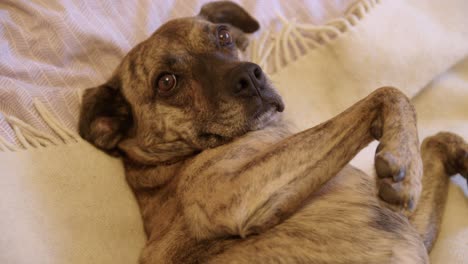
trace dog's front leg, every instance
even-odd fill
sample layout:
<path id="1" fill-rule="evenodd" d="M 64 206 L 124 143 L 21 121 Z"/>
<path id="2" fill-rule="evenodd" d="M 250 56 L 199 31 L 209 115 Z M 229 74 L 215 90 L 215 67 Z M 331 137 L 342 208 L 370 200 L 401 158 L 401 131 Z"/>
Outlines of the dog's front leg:
<path id="1" fill-rule="evenodd" d="M 187 224 L 195 236 L 200 239 L 233 235 L 246 236 L 253 233 L 259 233 L 277 224 L 298 209 L 307 197 L 340 171 L 361 149 L 375 139 L 381 140 L 376 155 L 376 168 L 379 179 L 379 196 L 387 202 L 411 210 L 415 205 L 421 190 L 420 181 L 422 172 L 416 123 L 415 111 L 407 98 L 395 88 L 381 88 L 376 91 L 347 110 L 327 122 L 281 141 L 245 164 L 227 174 L 222 173 L 232 160 L 219 161 L 216 166 L 206 169 L 204 173 L 181 183 L 180 189 Z"/>

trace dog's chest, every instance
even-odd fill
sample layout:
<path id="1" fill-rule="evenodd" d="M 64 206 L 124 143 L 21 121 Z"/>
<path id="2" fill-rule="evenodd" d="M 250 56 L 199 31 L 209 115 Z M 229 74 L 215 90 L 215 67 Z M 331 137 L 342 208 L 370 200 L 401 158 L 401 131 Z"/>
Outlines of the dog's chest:
<path id="1" fill-rule="evenodd" d="M 146 258 L 151 261 L 147 263 L 203 263 L 213 256 L 222 252 L 231 246 L 235 241 L 221 239 L 211 240 L 196 240 L 186 228 L 182 215 L 177 215 L 176 217 L 171 219 L 170 224 L 165 220 L 155 225 L 154 232 L 149 237 L 149 241 L 151 241 L 144 250 L 142 257 Z M 159 224 L 162 229 L 157 229 Z"/>

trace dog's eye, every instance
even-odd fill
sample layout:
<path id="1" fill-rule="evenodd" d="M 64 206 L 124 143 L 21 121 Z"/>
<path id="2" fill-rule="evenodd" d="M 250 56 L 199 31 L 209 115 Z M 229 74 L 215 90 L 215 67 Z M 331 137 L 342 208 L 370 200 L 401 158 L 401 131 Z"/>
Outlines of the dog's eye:
<path id="1" fill-rule="evenodd" d="M 218 30 L 218 41 L 221 46 L 229 46 L 233 43 L 233 39 L 228 29 L 224 28 L 222 28 Z"/>
<path id="2" fill-rule="evenodd" d="M 157 82 L 157 88 L 159 92 L 164 93 L 171 91 L 176 85 L 177 83 L 176 75 L 167 73 L 160 76 Z"/>

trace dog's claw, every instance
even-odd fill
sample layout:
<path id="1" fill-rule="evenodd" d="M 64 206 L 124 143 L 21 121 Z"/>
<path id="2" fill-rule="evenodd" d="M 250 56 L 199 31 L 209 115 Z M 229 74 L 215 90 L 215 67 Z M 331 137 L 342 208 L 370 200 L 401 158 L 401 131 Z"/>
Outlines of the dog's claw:
<path id="1" fill-rule="evenodd" d="M 406 170 L 404 168 L 400 168 L 399 173 L 393 175 L 393 179 L 395 182 L 402 181 L 404 178 L 406 174 Z"/>
<path id="2" fill-rule="evenodd" d="M 416 206 L 421 190 L 422 162 L 417 145 L 408 145 L 408 140 L 402 139 L 401 142 L 386 141 L 382 141 L 376 151 L 375 160 L 375 166 L 377 177 L 378 194 L 380 198 L 387 206 L 396 211 L 412 212 Z"/>

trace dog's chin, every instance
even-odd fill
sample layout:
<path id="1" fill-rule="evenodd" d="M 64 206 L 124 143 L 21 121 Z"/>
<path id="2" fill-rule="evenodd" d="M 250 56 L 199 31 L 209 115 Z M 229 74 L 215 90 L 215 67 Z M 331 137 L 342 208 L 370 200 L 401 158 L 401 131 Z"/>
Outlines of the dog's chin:
<path id="1" fill-rule="evenodd" d="M 270 108 L 255 114 L 252 118 L 249 125 L 249 129 L 247 130 L 251 131 L 260 130 L 277 121 L 278 121 L 279 117 L 278 109 L 275 107 L 270 107 Z"/>
<path id="2" fill-rule="evenodd" d="M 241 137 L 249 132 L 263 129 L 273 123 L 277 122 L 280 117 L 279 112 L 283 110 L 276 107 L 278 106 L 273 105 L 269 107 L 259 110 L 252 115 L 245 121 L 244 125 L 237 126 L 236 128 L 233 127 L 222 132 L 203 132 L 199 134 L 197 140 L 199 146 L 203 149 L 212 148 L 228 143 L 236 138 Z"/>
<path id="3" fill-rule="evenodd" d="M 204 149 L 213 148 L 227 143 L 232 140 L 232 137 L 214 133 L 200 133 L 198 136 L 197 140 L 197 144 L 199 148 Z"/>

